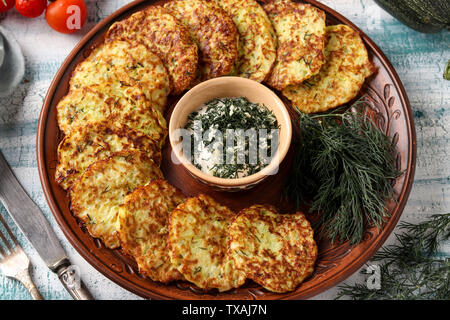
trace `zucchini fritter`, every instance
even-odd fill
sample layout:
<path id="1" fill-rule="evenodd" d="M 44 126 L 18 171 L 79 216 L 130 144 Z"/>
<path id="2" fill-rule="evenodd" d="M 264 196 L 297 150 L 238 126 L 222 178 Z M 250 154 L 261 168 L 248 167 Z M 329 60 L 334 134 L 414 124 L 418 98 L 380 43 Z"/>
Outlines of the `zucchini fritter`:
<path id="1" fill-rule="evenodd" d="M 106 43 L 115 39 L 119 39 L 127 41 L 134 45 L 140 43 L 145 45 L 152 51 L 154 51 L 163 62 L 169 73 L 171 84 L 173 94 L 179 94 L 188 88 L 195 76 L 198 62 L 198 56 L 197 47 L 191 38 L 187 29 L 174 17 L 165 9 L 160 6 L 151 6 L 146 9 L 135 13 L 126 19 L 113 24 L 108 31 L 106 37 Z"/>
<path id="2" fill-rule="evenodd" d="M 263 6 L 273 24 L 278 40 L 277 56 L 276 61 L 271 73 L 266 81 L 269 85 L 278 90 L 282 90 L 289 85 L 298 84 L 318 73 L 320 69 L 325 62 L 324 50 L 325 36 L 325 13 L 316 7 L 306 4 L 294 2 L 290 0 L 272 0 Z"/>
<path id="3" fill-rule="evenodd" d="M 140 273 L 149 276 L 152 280 L 166 283 L 176 280 L 181 280 L 182 276 L 178 271 L 171 263 L 168 254 L 167 241 L 169 230 L 169 216 L 176 206 L 183 202 L 185 199 L 184 195 L 177 189 L 164 180 L 156 180 L 146 185 L 138 188 L 126 196 L 124 202 L 119 211 L 119 237 L 121 245 L 125 252 L 132 256 L 136 259 Z"/>
<path id="4" fill-rule="evenodd" d="M 74 128 L 61 142 L 58 147 L 58 163 L 55 176 L 56 180 L 64 189 L 68 189 L 81 174 L 85 171 L 88 166 L 97 161 L 109 157 L 112 153 L 129 149 L 137 149 L 147 154 L 155 163 L 159 165 L 161 158 L 161 154 L 159 144 L 141 132 L 134 130 L 123 124 L 119 125 L 106 122 L 95 122 Z"/>
<path id="5" fill-rule="evenodd" d="M 171 214 L 169 230 L 169 253 L 172 264 L 184 275 L 185 279 L 206 290 L 216 288 L 220 291 L 224 291 L 238 287 L 246 281 L 244 273 L 235 269 L 233 262 L 227 257 L 228 228 L 235 214 L 226 207 L 219 204 L 209 196 L 199 195 L 179 205 Z"/>
<path id="6" fill-rule="evenodd" d="M 90 55 L 78 65 L 72 74 L 70 84 L 72 88 L 78 88 L 83 86 L 88 87 L 92 85 L 111 86 L 119 89 L 124 83 L 130 86 L 138 87 L 145 95 L 151 107 L 157 108 L 162 112 L 165 107 L 170 88 L 170 84 L 168 74 L 161 60 L 145 46 L 141 44 L 134 44 L 124 41 L 115 40 L 107 43 L 103 43 L 94 49 Z"/>
<path id="7" fill-rule="evenodd" d="M 71 89 L 65 97 L 58 102 L 57 109 L 57 119 L 59 127 L 66 135 L 76 126 L 83 126 L 90 122 L 104 121 L 108 121 L 112 123 L 123 123 L 134 129 L 142 132 L 161 144 L 163 143 L 167 135 L 167 128 L 166 121 L 158 109 L 149 107 L 145 96 L 139 88 L 122 84 L 119 89 L 112 87 L 95 85 Z"/>
<path id="8" fill-rule="evenodd" d="M 71 207 L 72 213 L 83 222 L 91 235 L 96 238 L 100 238 L 109 249 L 117 248 L 120 244 L 117 235 L 119 207 L 123 202 L 125 196 L 136 188 L 146 184 L 153 180 L 163 178 L 162 173 L 157 165 L 143 153 L 136 150 L 127 150 L 127 151 L 115 153 L 106 159 L 97 161 L 89 167 L 73 185 L 70 191 Z"/>
<path id="9" fill-rule="evenodd" d="M 287 87 L 282 93 L 302 112 L 309 113 L 322 112 L 331 109 L 348 102 L 357 96 L 366 78 L 373 74 L 375 70 L 369 59 L 367 51 L 358 33 L 351 28 L 345 25 L 327 26 L 327 43 L 325 51 L 327 62 L 318 74 L 302 84 Z"/>
<path id="10" fill-rule="evenodd" d="M 238 58 L 238 32 L 232 20 L 225 11 L 212 1 L 208 2 L 203 0 L 173 0 L 166 3 L 164 7 L 186 26 L 197 45 L 199 50 L 199 68 L 196 81 L 197 82 L 230 74 L 233 70 Z"/>
<path id="11" fill-rule="evenodd" d="M 260 82 L 264 81 L 270 72 L 275 61 L 276 55 L 277 38 L 271 22 L 262 7 L 254 0 L 213 0 L 219 5 L 228 13 L 233 20 L 239 32 L 239 57 L 237 67 L 237 76 L 248 78 Z"/>
<path id="12" fill-rule="evenodd" d="M 312 274 L 317 256 L 317 246 L 313 238 L 313 231 L 305 217 L 302 213 L 290 214 L 279 214 L 274 207 L 266 205 L 254 205 L 241 211 L 238 216 L 232 223 L 229 230 L 230 235 L 229 250 L 228 254 L 235 263 L 236 268 L 245 272 L 246 276 L 270 291 L 281 293 L 294 290 L 303 280 Z"/>

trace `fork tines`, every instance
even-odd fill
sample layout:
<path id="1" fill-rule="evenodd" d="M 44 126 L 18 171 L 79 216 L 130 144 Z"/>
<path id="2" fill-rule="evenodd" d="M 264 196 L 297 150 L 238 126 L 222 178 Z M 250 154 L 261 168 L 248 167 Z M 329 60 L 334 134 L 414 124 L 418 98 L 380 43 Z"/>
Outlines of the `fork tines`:
<path id="1" fill-rule="evenodd" d="M 6 256 L 7 254 L 6 250 L 10 252 L 8 253 L 12 253 L 14 250 L 14 248 L 7 239 L 7 237 L 3 234 L 1 230 L 0 231 L 0 253 L 2 256 Z M 0 227 L 2 224 L 4 228 L 15 246 L 19 246 L 20 247 L 17 240 L 8 226 L 1 214 L 0 215 Z M 2 245 L 2 241 L 6 248 L 5 250 L 3 246 Z"/>

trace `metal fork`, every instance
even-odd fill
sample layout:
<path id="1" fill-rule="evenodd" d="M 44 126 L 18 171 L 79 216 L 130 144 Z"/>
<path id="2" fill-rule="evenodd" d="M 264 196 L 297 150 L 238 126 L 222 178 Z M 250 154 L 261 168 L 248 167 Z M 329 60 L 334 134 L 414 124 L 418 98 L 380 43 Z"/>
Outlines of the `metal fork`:
<path id="1" fill-rule="evenodd" d="M 13 244 L 9 242 L 4 234 L 0 231 L 0 270 L 6 277 L 13 278 L 21 282 L 29 292 L 34 300 L 43 300 L 43 298 L 36 287 L 31 278 L 29 272 L 29 268 L 30 262 L 28 257 L 23 250 L 1 215 L 0 216 L 0 225 L 2 224 L 6 230 Z"/>

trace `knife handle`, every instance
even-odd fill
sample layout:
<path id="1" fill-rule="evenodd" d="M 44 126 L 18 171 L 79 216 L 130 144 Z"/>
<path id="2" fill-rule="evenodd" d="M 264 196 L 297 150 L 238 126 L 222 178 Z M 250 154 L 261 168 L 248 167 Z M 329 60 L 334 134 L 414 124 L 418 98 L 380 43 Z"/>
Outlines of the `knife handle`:
<path id="1" fill-rule="evenodd" d="M 58 276 L 59 279 L 63 285 L 66 290 L 67 290 L 74 300 L 95 300 L 91 294 L 86 287 L 80 278 L 80 276 L 76 269 L 74 268 L 66 258 L 65 261 L 57 267 L 54 271 Z"/>

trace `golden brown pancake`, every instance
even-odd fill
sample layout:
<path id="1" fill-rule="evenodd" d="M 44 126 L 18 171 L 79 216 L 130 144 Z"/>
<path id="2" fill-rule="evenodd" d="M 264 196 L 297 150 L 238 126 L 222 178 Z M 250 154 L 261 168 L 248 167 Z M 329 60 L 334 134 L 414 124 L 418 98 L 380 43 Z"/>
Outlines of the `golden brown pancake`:
<path id="1" fill-rule="evenodd" d="M 238 287 L 245 282 L 245 275 L 240 271 L 236 270 L 233 263 L 226 254 L 228 245 L 228 228 L 235 215 L 230 209 L 221 205 L 209 196 L 201 194 L 179 205 L 171 214 L 169 232 L 169 255 L 173 264 L 187 280 L 205 290 L 216 289 L 223 291 Z"/>
<path id="2" fill-rule="evenodd" d="M 232 223 L 229 230 L 230 238 L 228 254 L 235 264 L 236 268 L 244 272 L 246 276 L 270 291 L 282 293 L 294 290 L 303 280 L 312 274 L 317 256 L 317 246 L 313 238 L 313 231 L 303 213 L 289 214 L 279 214 L 273 206 L 261 205 L 254 205 L 241 211 L 238 216 Z"/>
<path id="3" fill-rule="evenodd" d="M 140 273 L 149 276 L 152 280 L 167 283 L 176 280 L 182 279 L 182 275 L 178 271 L 172 264 L 169 259 L 167 242 L 169 231 L 169 216 L 176 206 L 182 203 L 185 199 L 184 195 L 177 189 L 164 180 L 156 180 L 146 185 L 138 188 L 126 196 L 123 204 L 120 209 L 119 220 L 119 237 L 121 245 L 124 251 L 136 259 Z"/>

